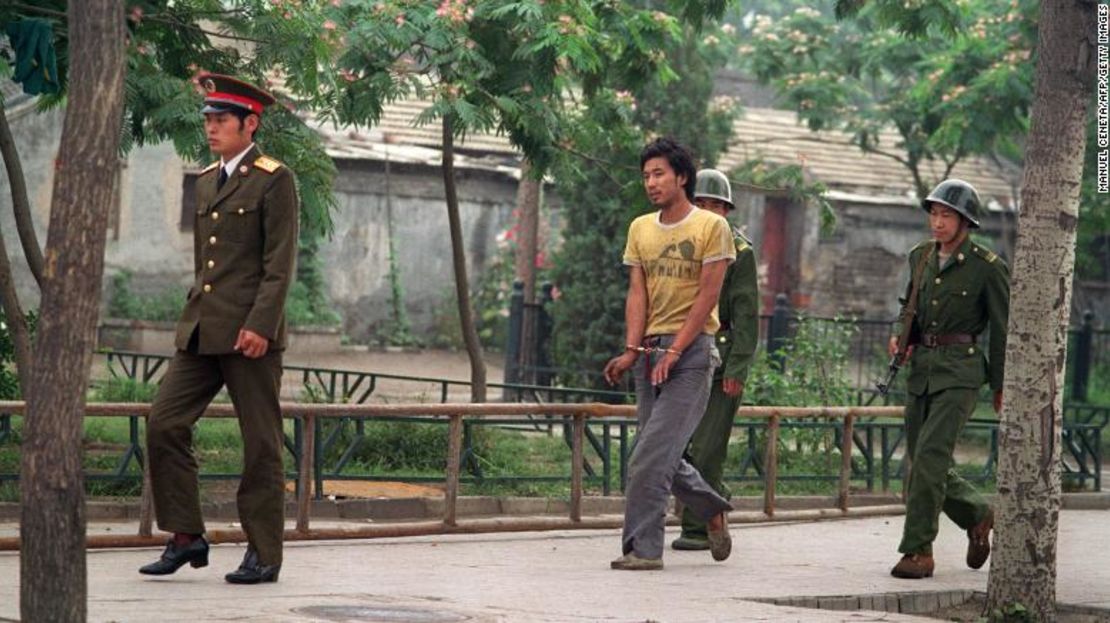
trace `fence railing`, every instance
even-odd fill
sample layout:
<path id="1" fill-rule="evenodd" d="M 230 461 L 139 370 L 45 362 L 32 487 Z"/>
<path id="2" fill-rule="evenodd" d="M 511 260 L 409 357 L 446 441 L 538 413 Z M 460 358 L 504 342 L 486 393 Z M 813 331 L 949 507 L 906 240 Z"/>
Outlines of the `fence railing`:
<path id="1" fill-rule="evenodd" d="M 582 515 L 585 431 L 587 421 L 611 418 L 632 418 L 635 407 L 596 403 L 574 404 L 526 404 L 522 403 L 354 405 L 283 403 L 283 417 L 300 419 L 304 433 L 297 449 L 297 484 L 296 529 L 288 536 L 294 538 L 330 538 L 417 534 L 458 531 L 460 527 L 457 511 L 465 420 L 513 417 L 533 414 L 571 418 L 571 482 L 569 516 L 565 522 L 503 520 L 495 524 L 470 526 L 476 531 L 585 527 Z M 392 526 L 383 533 L 381 528 L 366 528 L 338 532 L 330 530 L 312 532 L 311 525 L 313 469 L 318 440 L 314 434 L 317 420 L 341 418 L 373 419 L 382 417 L 415 419 L 446 418 L 449 422 L 448 445 L 445 460 L 445 501 L 442 519 L 435 525 L 419 524 Z M 842 421 L 844 433 L 835 507 L 840 514 L 848 514 L 853 450 L 853 426 L 860 417 L 901 417 L 902 409 L 895 407 L 800 408 L 795 407 L 742 407 L 738 415 L 747 418 L 766 418 L 768 434 L 764 464 L 765 493 L 762 514 L 766 518 L 776 518 L 775 498 L 778 481 L 778 433 L 782 420 L 796 418 L 827 418 Z M 89 536 L 89 547 L 110 547 L 153 544 L 153 517 L 149 475 L 144 465 L 143 492 L 137 537 Z M 89 403 L 85 410 L 86 417 L 149 417 L 150 405 L 127 403 Z M 230 418 L 235 416 L 232 405 L 210 405 L 204 417 Z M 24 415 L 25 402 L 0 402 L 0 413 Z M 226 531 L 213 534 L 213 542 L 243 540 L 240 531 Z M 0 539 L 0 550 L 18 548 L 18 538 Z"/>

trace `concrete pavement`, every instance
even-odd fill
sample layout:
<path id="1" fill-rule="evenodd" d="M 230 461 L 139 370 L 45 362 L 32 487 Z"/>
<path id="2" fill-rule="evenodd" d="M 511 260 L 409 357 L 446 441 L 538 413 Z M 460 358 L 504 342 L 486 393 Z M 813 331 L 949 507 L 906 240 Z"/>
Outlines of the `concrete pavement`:
<path id="1" fill-rule="evenodd" d="M 127 622 L 238 621 L 287 623 L 312 621 L 485 622 L 673 621 L 692 623 L 716 621 L 925 621 L 918 616 L 874 611 L 832 611 L 774 605 L 751 600 L 811 596 L 880 596 L 909 591 L 930 594 L 985 590 L 988 572 L 967 570 L 962 563 L 966 539 L 962 531 L 945 520 L 936 546 L 937 577 L 920 582 L 890 578 L 902 520 L 901 516 L 803 523 L 733 525 L 735 543 L 732 559 L 714 564 L 706 552 L 665 552 L 666 569 L 659 572 L 615 572 L 607 566 L 619 553 L 619 530 L 442 536 L 362 541 L 289 543 L 279 584 L 232 587 L 221 576 L 238 565 L 243 547 L 225 544 L 213 548 L 210 567 L 199 570 L 184 568 L 169 578 L 146 578 L 135 570 L 159 555 L 155 549 L 91 551 L 88 556 L 90 620 Z M 1066 511 L 1061 514 L 1058 596 L 1060 602 L 1110 608 L 1110 571 L 1100 556 L 1110 546 L 1109 511 Z M 19 559 L 14 552 L 0 552 L 0 620 L 17 620 Z M 134 523 L 92 528 L 132 533 Z"/>

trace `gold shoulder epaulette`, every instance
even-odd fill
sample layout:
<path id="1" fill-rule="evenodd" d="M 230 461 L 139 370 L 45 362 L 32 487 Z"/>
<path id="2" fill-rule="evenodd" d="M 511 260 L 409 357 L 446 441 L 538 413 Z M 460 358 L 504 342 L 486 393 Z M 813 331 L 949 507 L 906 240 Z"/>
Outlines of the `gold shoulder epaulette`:
<path id="1" fill-rule="evenodd" d="M 973 245 L 972 251 L 989 263 L 995 263 L 999 258 L 994 252 L 979 245 Z"/>
<path id="2" fill-rule="evenodd" d="M 202 175 L 217 168 L 221 162 L 215 161 L 203 169 L 200 174 Z"/>
<path id="3" fill-rule="evenodd" d="M 268 173 L 272 173 L 282 166 L 282 163 L 267 156 L 261 156 L 254 161 L 254 166 Z"/>
<path id="4" fill-rule="evenodd" d="M 738 252 L 743 250 L 753 244 L 750 238 L 746 236 L 743 230 L 737 227 L 733 227 L 732 231 L 734 242 Z"/>

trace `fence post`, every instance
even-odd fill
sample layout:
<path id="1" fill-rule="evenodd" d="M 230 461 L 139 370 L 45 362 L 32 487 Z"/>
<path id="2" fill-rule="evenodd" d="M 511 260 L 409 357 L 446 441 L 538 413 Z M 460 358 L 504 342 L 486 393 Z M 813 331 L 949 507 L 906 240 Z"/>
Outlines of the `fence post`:
<path id="1" fill-rule="evenodd" d="M 506 338 L 504 377 L 504 383 L 509 385 L 519 383 L 520 379 L 520 366 L 521 342 L 524 317 L 524 283 L 518 280 L 513 282 L 510 304 L 509 326 Z M 503 391 L 503 400 L 512 402 L 517 399 L 517 391 L 506 387 Z"/>
<path id="2" fill-rule="evenodd" d="M 554 285 L 550 283 L 544 283 L 541 288 L 541 296 L 537 313 L 536 328 L 534 340 L 534 356 L 532 360 L 534 369 L 534 384 L 539 385 L 550 386 L 552 382 L 552 364 L 550 354 L 550 340 L 553 330 L 553 319 L 549 311 L 549 304 L 553 302 Z"/>
<path id="3" fill-rule="evenodd" d="M 1092 355 L 1093 322 L 1094 314 L 1090 309 L 1084 312 L 1082 325 L 1076 336 L 1075 355 L 1075 366 L 1072 377 L 1072 400 L 1079 402 L 1086 402 Z"/>
<path id="4" fill-rule="evenodd" d="M 315 464 L 316 422 L 315 416 L 307 415 L 303 417 L 303 425 L 302 444 L 300 450 L 300 462 L 298 470 L 298 498 L 296 531 L 301 532 L 309 531 L 310 511 L 314 477 L 313 472 Z"/>
<path id="5" fill-rule="evenodd" d="M 850 411 L 844 419 L 841 450 L 842 456 L 839 487 L 838 492 L 838 506 L 842 512 L 848 512 L 848 501 L 852 464 L 852 454 L 854 438 L 854 414 Z"/>
<path id="6" fill-rule="evenodd" d="M 581 513 L 583 489 L 583 475 L 585 414 L 576 412 L 573 417 L 572 452 L 571 495 L 570 518 L 572 522 L 581 522 Z"/>
<path id="7" fill-rule="evenodd" d="M 150 457 L 148 452 L 143 454 L 141 463 L 142 473 L 142 477 L 141 494 L 139 512 L 139 527 L 138 532 L 139 536 L 146 537 L 152 536 L 153 520 L 153 502 L 151 478 L 149 466 Z"/>
<path id="8" fill-rule="evenodd" d="M 443 522 L 447 526 L 453 527 L 457 525 L 456 510 L 460 476 L 460 470 L 463 424 L 461 415 L 450 415 L 447 464 L 447 479 L 445 485 L 445 505 Z"/>
<path id="9" fill-rule="evenodd" d="M 785 344 L 788 329 L 789 317 L 791 312 L 786 294 L 780 292 L 775 297 L 775 302 L 773 312 L 769 322 L 767 338 L 767 351 L 776 366 L 781 369 L 783 357 L 778 353 Z"/>
<path id="10" fill-rule="evenodd" d="M 771 414 L 768 424 L 767 431 L 764 472 L 765 481 L 764 512 L 767 517 L 773 517 L 775 510 L 775 491 L 777 483 L 777 447 L 779 428 L 779 416 L 777 412 Z"/>

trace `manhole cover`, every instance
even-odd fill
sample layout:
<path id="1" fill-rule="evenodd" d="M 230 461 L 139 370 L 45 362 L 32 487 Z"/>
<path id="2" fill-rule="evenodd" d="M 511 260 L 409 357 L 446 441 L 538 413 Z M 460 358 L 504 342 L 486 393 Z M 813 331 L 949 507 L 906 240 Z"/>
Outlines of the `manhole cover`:
<path id="1" fill-rule="evenodd" d="M 456 623 L 470 620 L 471 618 L 457 613 L 416 608 L 385 606 L 311 606 L 295 609 L 295 612 L 342 623 Z"/>

